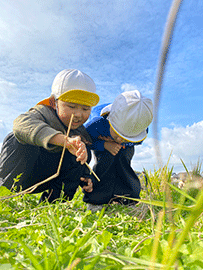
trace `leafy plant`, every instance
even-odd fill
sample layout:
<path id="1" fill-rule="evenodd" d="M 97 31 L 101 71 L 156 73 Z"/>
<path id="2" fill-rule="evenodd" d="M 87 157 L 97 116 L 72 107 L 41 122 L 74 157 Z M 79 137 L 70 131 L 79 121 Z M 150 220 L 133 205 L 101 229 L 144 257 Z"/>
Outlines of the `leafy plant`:
<path id="1" fill-rule="evenodd" d="M 203 269 L 202 261 L 203 245 L 203 191 L 199 191 L 195 198 L 185 190 L 181 190 L 171 184 L 170 179 L 172 171 L 167 166 L 154 172 L 145 171 L 148 178 L 148 189 L 142 190 L 140 202 L 133 207 L 122 205 L 106 205 L 101 212 L 92 213 L 86 210 L 86 206 L 82 200 L 83 194 L 81 189 L 78 190 L 73 200 L 69 202 L 63 202 L 61 198 L 54 204 L 43 203 L 38 205 L 40 195 L 29 194 L 0 201 L 0 269 L 37 269 L 41 270 L 82 269 L 151 269 L 183 269 L 194 270 Z M 13 194 L 4 187 L 0 187 L 0 196 L 4 197 Z"/>

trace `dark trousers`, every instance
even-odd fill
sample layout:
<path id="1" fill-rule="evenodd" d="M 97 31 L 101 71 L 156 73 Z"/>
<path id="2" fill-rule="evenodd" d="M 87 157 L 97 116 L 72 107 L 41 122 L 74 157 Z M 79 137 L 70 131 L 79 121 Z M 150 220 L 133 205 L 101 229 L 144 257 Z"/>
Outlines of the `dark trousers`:
<path id="1" fill-rule="evenodd" d="M 6 186 L 9 190 L 14 183 L 13 179 L 22 174 L 19 181 L 16 183 L 17 191 L 21 189 L 24 190 L 44 180 L 57 172 L 57 170 L 62 152 L 50 152 L 41 147 L 30 145 L 21 145 L 16 139 L 13 133 L 10 133 L 5 139 L 3 143 L 0 158 L 0 186 Z M 80 181 L 80 177 L 86 177 L 89 173 L 87 167 L 76 161 L 76 157 L 66 150 L 64 156 L 59 176 L 48 182 L 39 186 L 39 187 L 32 192 L 37 193 L 48 190 L 47 196 L 50 202 L 60 197 L 62 190 L 67 199 L 71 200 L 75 194 L 76 190 L 79 185 L 83 186 L 83 182 Z M 91 158 L 91 153 L 88 149 L 88 164 Z"/>
<path id="2" fill-rule="evenodd" d="M 113 201 L 118 201 L 127 204 L 133 201 L 116 198 L 116 195 L 121 195 L 132 198 L 139 198 L 140 191 L 141 189 L 140 182 L 137 176 L 131 166 L 131 161 L 134 154 L 134 146 L 130 146 L 120 150 L 116 156 L 114 156 L 106 150 L 101 152 L 102 151 L 95 151 L 96 163 L 93 168 L 95 172 L 100 179 L 99 183 L 96 179 L 94 182 L 94 187 L 92 192 L 90 193 L 85 192 L 83 199 L 85 202 L 95 204 L 106 204 Z"/>

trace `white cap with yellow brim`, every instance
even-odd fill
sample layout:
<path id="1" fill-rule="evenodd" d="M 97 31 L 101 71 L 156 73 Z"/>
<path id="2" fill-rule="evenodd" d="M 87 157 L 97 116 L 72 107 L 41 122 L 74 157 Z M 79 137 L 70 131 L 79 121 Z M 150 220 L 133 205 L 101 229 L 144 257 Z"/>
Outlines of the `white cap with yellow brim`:
<path id="1" fill-rule="evenodd" d="M 118 135 L 122 138 L 130 142 L 139 142 L 144 140 L 147 136 L 146 130 L 152 121 L 153 117 L 153 105 L 151 99 L 150 99 L 141 95 L 141 93 L 137 90 L 132 91 L 124 92 L 118 96 L 116 98 L 110 108 L 110 113 L 107 119 L 109 120 L 110 125 L 114 131 Z"/>
<path id="2" fill-rule="evenodd" d="M 96 87 L 94 81 L 86 74 L 76 69 L 65 69 L 58 73 L 55 78 L 52 85 L 52 91 L 51 96 L 54 96 L 55 99 L 61 100 L 65 102 L 77 103 L 78 104 L 89 106 L 96 106 L 99 101 L 99 97 L 96 93 Z M 39 102 L 38 105 L 45 105 L 50 106 L 50 97 Z"/>

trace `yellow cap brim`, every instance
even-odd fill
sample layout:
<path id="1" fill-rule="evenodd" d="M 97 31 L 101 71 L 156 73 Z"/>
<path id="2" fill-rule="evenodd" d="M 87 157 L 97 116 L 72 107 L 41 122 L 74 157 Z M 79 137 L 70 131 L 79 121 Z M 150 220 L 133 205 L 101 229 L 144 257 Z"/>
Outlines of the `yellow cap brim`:
<path id="1" fill-rule="evenodd" d="M 70 90 L 64 93 L 57 98 L 62 101 L 67 102 L 75 103 L 88 106 L 92 106 L 90 107 L 97 105 L 99 101 L 99 96 L 95 93 L 90 92 L 83 90 L 73 89 L 75 90 Z"/>
<path id="2" fill-rule="evenodd" d="M 146 139 L 147 135 L 147 132 L 145 131 L 142 132 L 133 138 L 121 135 L 112 125 L 110 121 L 109 122 L 109 123 L 114 132 L 120 137 L 128 142 L 137 143 L 142 141 Z"/>
<path id="3" fill-rule="evenodd" d="M 96 106 L 98 103 L 100 98 L 99 97 L 96 93 L 89 92 L 84 90 L 77 90 L 73 89 L 75 90 L 69 90 L 58 97 L 57 99 L 62 101 L 67 102 L 75 103 L 92 107 L 92 106 Z M 50 103 L 50 98 L 47 98 L 37 103 L 37 105 L 41 105 L 52 106 Z"/>

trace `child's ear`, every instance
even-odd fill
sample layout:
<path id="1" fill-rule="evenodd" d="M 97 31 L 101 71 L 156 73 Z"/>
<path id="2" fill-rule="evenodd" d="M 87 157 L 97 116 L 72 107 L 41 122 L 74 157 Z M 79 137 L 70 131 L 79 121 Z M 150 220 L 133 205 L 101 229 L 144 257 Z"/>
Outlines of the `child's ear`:
<path id="1" fill-rule="evenodd" d="M 50 96 L 49 100 L 50 106 L 54 109 L 56 109 L 56 100 L 54 96 Z"/>

